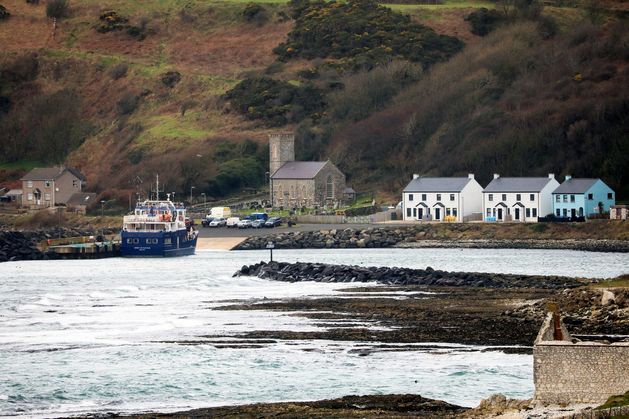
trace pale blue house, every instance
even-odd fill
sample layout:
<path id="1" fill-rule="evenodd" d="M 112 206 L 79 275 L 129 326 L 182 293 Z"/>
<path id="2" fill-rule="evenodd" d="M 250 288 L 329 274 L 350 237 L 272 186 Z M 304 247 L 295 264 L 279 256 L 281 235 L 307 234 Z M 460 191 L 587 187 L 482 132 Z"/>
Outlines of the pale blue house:
<path id="1" fill-rule="evenodd" d="M 570 176 L 566 176 L 565 181 L 553 191 L 552 195 L 553 201 L 553 212 L 556 217 L 564 218 L 589 217 L 593 215 L 610 212 L 610 206 L 615 205 L 615 192 L 600 179 L 578 178 L 573 178 Z"/>

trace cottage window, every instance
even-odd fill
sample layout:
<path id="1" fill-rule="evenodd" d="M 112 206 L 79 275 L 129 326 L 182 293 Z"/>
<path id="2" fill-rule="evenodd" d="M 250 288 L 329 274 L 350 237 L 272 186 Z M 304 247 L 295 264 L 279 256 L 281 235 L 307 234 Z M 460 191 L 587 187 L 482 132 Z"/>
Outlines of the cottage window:
<path id="1" fill-rule="evenodd" d="M 450 201 L 454 201 L 455 199 L 455 194 L 450 194 Z"/>
<path id="2" fill-rule="evenodd" d="M 78 187 L 79 183 L 80 182 L 76 179 L 73 179 L 72 184 L 73 187 Z"/>
<path id="3" fill-rule="evenodd" d="M 32 188 L 33 186 L 33 182 L 31 181 L 27 181 L 27 186 L 28 188 Z"/>
<path id="4" fill-rule="evenodd" d="M 33 195 L 32 193 L 28 193 L 27 198 L 27 200 L 32 201 L 33 199 Z"/>
<path id="5" fill-rule="evenodd" d="M 50 188 L 51 186 L 51 181 L 48 180 L 44 182 L 45 189 L 46 188 Z"/>
<path id="6" fill-rule="evenodd" d="M 411 217 L 411 208 L 407 208 L 407 217 Z"/>
<path id="7" fill-rule="evenodd" d="M 573 203 L 575 202 L 575 195 L 571 194 L 570 197 L 570 202 Z"/>
<path id="8" fill-rule="evenodd" d="M 613 193 L 608 193 L 607 195 L 607 199 L 610 200 L 614 199 L 613 197 Z"/>
<path id="9" fill-rule="evenodd" d="M 557 194 L 556 197 L 556 202 L 561 202 L 561 195 Z"/>
<path id="10" fill-rule="evenodd" d="M 408 200 L 411 201 L 413 201 L 413 194 L 409 194 L 408 196 Z"/>
<path id="11" fill-rule="evenodd" d="M 535 201 L 535 194 L 530 194 L 530 201 Z"/>
<path id="12" fill-rule="evenodd" d="M 413 217 L 417 217 L 417 208 L 413 208 Z"/>
<path id="13" fill-rule="evenodd" d="M 588 200 L 593 200 L 593 194 L 591 193 L 589 194 L 588 195 Z"/>
<path id="14" fill-rule="evenodd" d="M 487 208 L 487 217 L 491 217 L 491 209 L 489 208 Z"/>
<path id="15" fill-rule="evenodd" d="M 326 197 L 329 199 L 333 199 L 334 197 L 334 184 L 332 176 L 330 176 L 332 175 L 328 176 L 326 184 Z"/>
<path id="16" fill-rule="evenodd" d="M 563 201 L 564 203 L 568 202 L 567 196 L 565 193 L 563 196 Z"/>
<path id="17" fill-rule="evenodd" d="M 457 211 L 458 213 L 457 208 L 453 208 L 452 211 L 452 215 L 455 217 L 459 216 L 457 214 Z"/>
<path id="18" fill-rule="evenodd" d="M 532 215 L 533 217 L 537 217 L 537 210 L 538 209 L 534 208 L 532 210 Z"/>
<path id="19" fill-rule="evenodd" d="M 441 194 L 436 194 L 436 199 L 437 201 L 441 201 Z"/>
<path id="20" fill-rule="evenodd" d="M 521 201 L 521 194 L 516 194 L 516 201 Z"/>
<path id="21" fill-rule="evenodd" d="M 488 194 L 488 201 L 493 201 L 493 194 Z"/>
<path id="22" fill-rule="evenodd" d="M 567 210 L 565 207 L 563 210 L 563 216 L 566 217 L 567 217 Z"/>
<path id="23" fill-rule="evenodd" d="M 422 194 L 421 199 L 422 201 L 426 201 L 427 199 L 427 198 L 426 194 Z"/>
<path id="24" fill-rule="evenodd" d="M 451 211 L 450 208 L 446 208 L 446 216 L 450 216 L 451 215 Z"/>
<path id="25" fill-rule="evenodd" d="M 502 201 L 506 201 L 507 200 L 507 196 L 506 194 L 502 194 Z"/>
<path id="26" fill-rule="evenodd" d="M 51 195 L 48 193 L 47 193 L 43 196 L 45 196 L 45 200 L 48 201 L 52 200 L 51 199 Z"/>
<path id="27" fill-rule="evenodd" d="M 556 216 L 559 217 L 560 217 L 560 210 L 558 207 L 556 210 Z"/>
<path id="28" fill-rule="evenodd" d="M 525 211 L 525 215 L 528 219 L 530 216 L 530 212 L 531 214 L 530 208 L 526 208 Z"/>

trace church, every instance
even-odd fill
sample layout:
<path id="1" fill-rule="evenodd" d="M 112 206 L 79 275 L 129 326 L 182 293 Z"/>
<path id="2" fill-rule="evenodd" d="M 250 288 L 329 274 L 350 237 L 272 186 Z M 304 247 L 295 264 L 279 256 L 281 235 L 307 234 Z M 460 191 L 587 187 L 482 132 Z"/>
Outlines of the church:
<path id="1" fill-rule="evenodd" d="M 280 133 L 269 135 L 270 163 L 270 191 L 273 207 L 293 208 L 333 207 L 340 205 L 343 200 L 343 194 L 346 188 L 345 175 L 330 161 L 315 162 L 307 161 L 295 161 L 295 141 L 294 134 Z"/>

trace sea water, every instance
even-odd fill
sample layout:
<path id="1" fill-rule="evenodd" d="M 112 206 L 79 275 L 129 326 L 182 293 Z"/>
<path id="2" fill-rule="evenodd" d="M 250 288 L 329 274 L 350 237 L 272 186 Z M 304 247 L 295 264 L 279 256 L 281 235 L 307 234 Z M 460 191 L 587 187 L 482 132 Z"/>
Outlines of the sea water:
<path id="1" fill-rule="evenodd" d="M 110 412 L 173 411 L 199 407 L 256 402 L 334 398 L 352 394 L 412 393 L 473 407 L 482 399 L 498 391 L 510 397 L 524 398 L 532 396 L 532 356 L 489 351 L 485 347 L 426 343 L 385 351 L 374 350 L 378 343 L 298 340 L 223 348 L 217 347 L 217 340 L 227 343 L 245 332 L 265 330 L 316 331 L 322 327 L 316 321 L 287 312 L 220 310 L 224 306 L 245 302 L 268 301 L 299 297 L 312 298 L 347 295 L 348 284 L 275 282 L 249 277 L 231 277 L 240 266 L 268 259 L 267 251 L 231 252 L 204 251 L 194 256 L 169 259 L 120 259 L 12 262 L 0 264 L 0 415 L 48 416 Z M 275 259 L 380 266 L 395 266 L 452 270 L 599 277 L 610 277 L 629 272 L 625 255 L 557 250 L 428 249 L 334 250 L 275 250 Z M 210 336 L 232 336 L 200 344 Z M 355 326 L 379 328 L 378 324 L 366 322 Z"/>

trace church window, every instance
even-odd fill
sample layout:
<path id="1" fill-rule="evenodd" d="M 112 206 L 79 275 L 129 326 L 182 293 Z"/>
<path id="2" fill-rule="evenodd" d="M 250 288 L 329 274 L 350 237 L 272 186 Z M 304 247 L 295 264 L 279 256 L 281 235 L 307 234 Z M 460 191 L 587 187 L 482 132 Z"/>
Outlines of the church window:
<path id="1" fill-rule="evenodd" d="M 335 198 L 334 197 L 334 184 L 332 176 L 330 176 L 332 175 L 328 176 L 326 184 L 326 198 L 331 199 Z"/>

